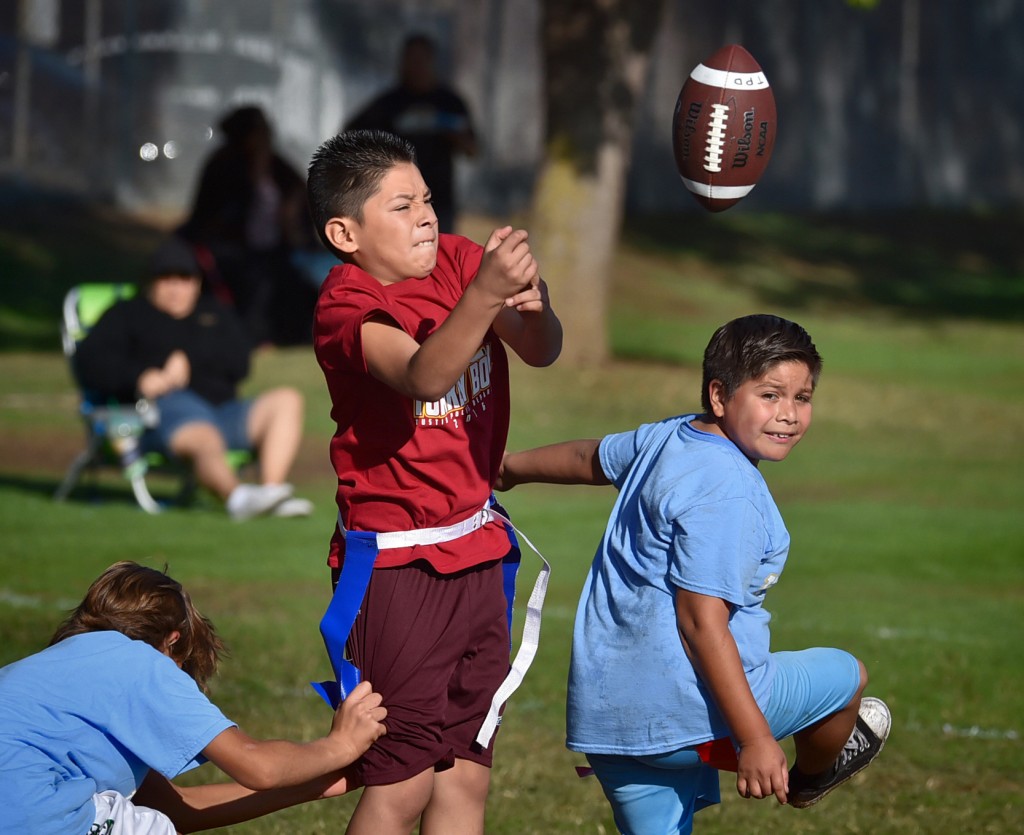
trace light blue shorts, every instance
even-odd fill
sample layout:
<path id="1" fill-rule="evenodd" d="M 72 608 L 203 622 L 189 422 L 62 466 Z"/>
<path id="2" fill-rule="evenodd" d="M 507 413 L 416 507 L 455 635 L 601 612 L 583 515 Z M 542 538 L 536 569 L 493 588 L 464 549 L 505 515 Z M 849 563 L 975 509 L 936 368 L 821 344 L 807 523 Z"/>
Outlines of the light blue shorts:
<path id="1" fill-rule="evenodd" d="M 630 835 L 663 835 L 692 832 L 694 812 L 720 801 L 718 771 L 704 764 L 692 747 L 660 754 L 640 756 L 587 754 L 587 758 L 611 805 L 616 824 L 620 832 Z M 845 707 L 856 693 L 860 682 L 858 661 L 843 649 L 813 648 L 801 651 L 772 653 L 777 669 L 768 703 L 761 707 L 776 739 L 786 738 Z"/>
<path id="2" fill-rule="evenodd" d="M 776 739 L 784 739 L 845 707 L 851 701 L 860 685 L 859 665 L 856 658 L 843 650 L 828 648 L 811 648 L 800 651 L 788 651 L 772 653 L 777 669 L 768 703 L 762 709 Z"/>
<path id="3" fill-rule="evenodd" d="M 251 444 L 248 434 L 247 422 L 252 403 L 248 400 L 231 400 L 216 406 L 187 388 L 169 393 L 157 399 L 156 404 L 159 411 L 159 423 L 157 427 L 146 431 L 143 437 L 143 446 L 146 450 L 169 454 L 171 437 L 184 425 L 194 422 L 212 423 L 223 437 L 227 449 L 251 449 Z"/>

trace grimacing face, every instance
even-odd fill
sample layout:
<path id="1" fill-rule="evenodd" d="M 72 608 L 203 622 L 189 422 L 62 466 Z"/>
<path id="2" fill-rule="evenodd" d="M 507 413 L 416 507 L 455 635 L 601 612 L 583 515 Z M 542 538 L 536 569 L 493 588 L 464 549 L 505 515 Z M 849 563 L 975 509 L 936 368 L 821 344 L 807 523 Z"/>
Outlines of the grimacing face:
<path id="1" fill-rule="evenodd" d="M 383 177 L 379 190 L 364 203 L 362 222 L 344 218 L 352 260 L 361 268 L 385 284 L 393 283 L 412 277 L 426 277 L 436 266 L 438 241 L 437 218 L 431 202 L 431 193 L 417 167 L 409 163 L 399 163 Z"/>

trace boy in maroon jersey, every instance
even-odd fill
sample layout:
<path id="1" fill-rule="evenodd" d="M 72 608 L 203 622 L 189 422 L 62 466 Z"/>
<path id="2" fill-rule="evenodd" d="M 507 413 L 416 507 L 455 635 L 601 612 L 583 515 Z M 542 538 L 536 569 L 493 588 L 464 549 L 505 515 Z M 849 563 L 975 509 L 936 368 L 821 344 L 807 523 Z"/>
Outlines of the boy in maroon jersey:
<path id="1" fill-rule="evenodd" d="M 366 787 L 349 825 L 349 833 L 407 833 L 419 822 L 423 830 L 482 832 L 493 745 L 474 741 L 495 693 L 508 671 L 509 635 L 501 563 L 510 546 L 505 527 L 484 511 L 503 456 L 509 420 L 507 345 L 529 366 L 549 366 L 560 353 L 562 333 L 523 230 L 496 228 L 483 247 L 459 236 L 439 234 L 430 194 L 408 142 L 381 131 L 347 131 L 323 143 L 312 158 L 307 185 L 314 222 L 324 244 L 341 259 L 322 285 L 314 322 L 314 349 L 329 388 L 336 427 L 330 453 L 338 478 L 339 527 L 333 536 L 329 561 L 336 581 L 345 561 L 345 533 L 371 532 L 380 548 L 348 644 L 349 655 L 389 704 L 388 733 L 360 761 Z"/>

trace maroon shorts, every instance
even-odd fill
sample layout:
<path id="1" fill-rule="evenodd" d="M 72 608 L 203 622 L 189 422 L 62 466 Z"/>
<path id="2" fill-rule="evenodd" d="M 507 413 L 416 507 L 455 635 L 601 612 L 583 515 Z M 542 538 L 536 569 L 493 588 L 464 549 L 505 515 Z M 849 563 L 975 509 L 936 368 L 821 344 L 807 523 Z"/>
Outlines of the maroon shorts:
<path id="1" fill-rule="evenodd" d="M 442 770 L 452 766 L 456 757 L 491 767 L 494 741 L 484 750 L 474 740 L 487 713 L 493 696 L 509 671 L 510 644 L 501 559 L 454 574 L 440 574 L 423 562 L 397 568 L 375 569 L 348 642 L 349 657 L 383 699 L 388 715 L 385 721 L 387 731 L 359 761 L 365 785 L 393 784 L 412 777 L 428 769 Z"/>

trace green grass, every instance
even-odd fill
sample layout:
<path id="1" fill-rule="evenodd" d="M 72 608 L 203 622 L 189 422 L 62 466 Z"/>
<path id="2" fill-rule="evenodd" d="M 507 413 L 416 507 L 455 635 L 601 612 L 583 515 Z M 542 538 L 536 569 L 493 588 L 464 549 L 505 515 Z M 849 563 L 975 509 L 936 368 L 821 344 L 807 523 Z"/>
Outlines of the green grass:
<path id="1" fill-rule="evenodd" d="M 735 315 L 767 309 L 797 319 L 810 330 L 826 360 L 809 437 L 787 462 L 763 468 L 793 536 L 790 564 L 768 600 L 776 649 L 835 644 L 862 657 L 871 672 L 870 692 L 887 699 L 894 713 L 894 734 L 878 763 L 820 805 L 804 812 L 739 799 L 724 774 L 722 805 L 698 814 L 698 833 L 979 833 L 1016 831 L 1022 804 L 1024 684 L 1024 327 L 1021 262 L 981 218 L 957 250 L 951 237 L 966 221 L 932 218 L 942 235 L 932 247 L 918 223 L 889 219 L 907 244 L 895 245 L 884 224 L 774 217 L 761 226 L 740 214 L 723 220 L 686 216 L 676 242 L 654 222 L 632 230 L 618 261 L 612 333 L 619 360 L 595 370 L 514 368 L 513 448 L 620 430 L 697 405 L 700 353 L 713 328 Z M 106 564 L 125 557 L 169 568 L 219 626 L 233 652 L 213 685 L 214 699 L 251 734 L 307 738 L 325 731 L 329 717 L 307 684 L 329 673 L 317 628 L 329 587 L 323 560 L 333 520 L 327 397 L 315 363 L 305 348 L 259 354 L 251 387 L 286 381 L 301 387 L 308 398 L 307 434 L 295 477 L 301 492 L 318 503 L 314 518 L 233 524 L 211 503 L 150 518 L 134 508 L 117 476 L 102 478 L 95 499 L 84 489 L 63 505 L 49 497 L 80 439 L 64 361 L 56 352 L 6 353 L 0 384 L 0 664 L 41 648 L 61 616 Z M 490 833 L 615 832 L 597 782 L 575 778 L 579 758 L 564 749 L 565 679 L 573 614 L 580 587 L 613 497 L 606 489 L 525 487 L 506 494 L 505 505 L 554 565 L 541 646 L 535 665 L 509 706 L 499 739 L 487 827 Z M 252 833 L 340 832 L 354 801 L 346 798 L 289 810 L 237 829 Z M 536 563 L 526 559 L 522 583 L 532 581 Z M 209 766 L 187 779 L 213 779 Z"/>

